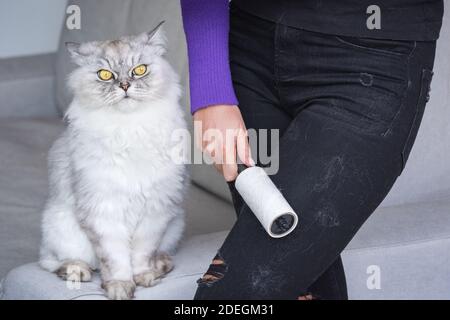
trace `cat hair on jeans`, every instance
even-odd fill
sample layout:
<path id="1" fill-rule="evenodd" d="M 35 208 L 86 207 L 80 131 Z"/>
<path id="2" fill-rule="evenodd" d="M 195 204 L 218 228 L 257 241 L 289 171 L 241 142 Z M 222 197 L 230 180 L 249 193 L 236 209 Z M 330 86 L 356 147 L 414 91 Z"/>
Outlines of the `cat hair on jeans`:
<path id="1" fill-rule="evenodd" d="M 151 286 L 172 269 L 171 254 L 182 236 L 184 225 L 184 214 L 181 204 L 188 180 L 185 165 L 172 160 L 171 153 L 181 143 L 172 139 L 172 133 L 176 130 L 187 128 L 179 102 L 181 91 L 177 75 L 165 58 L 166 40 L 160 25 L 152 31 L 135 36 L 122 37 L 118 40 L 88 42 L 80 44 L 70 43 L 66 45 L 72 59 L 78 66 L 70 75 L 67 83 L 75 95 L 65 115 L 68 124 L 65 130 L 52 147 L 49 154 L 49 196 L 43 213 L 40 264 L 46 270 L 57 273 L 61 278 L 78 281 L 90 281 L 92 270 L 99 269 L 106 296 L 112 299 L 132 299 L 136 285 Z"/>

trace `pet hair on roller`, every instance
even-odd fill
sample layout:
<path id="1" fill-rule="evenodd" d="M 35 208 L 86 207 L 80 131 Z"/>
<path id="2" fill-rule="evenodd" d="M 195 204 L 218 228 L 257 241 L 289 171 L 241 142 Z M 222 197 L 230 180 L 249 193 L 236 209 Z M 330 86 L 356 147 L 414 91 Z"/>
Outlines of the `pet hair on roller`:
<path id="1" fill-rule="evenodd" d="M 280 238 L 286 236 L 294 230 L 298 222 L 298 216 L 266 173 L 263 168 L 255 166 L 249 167 L 239 164 L 239 173 L 235 181 L 235 187 L 245 202 L 256 216 L 268 234 L 274 238 Z"/>

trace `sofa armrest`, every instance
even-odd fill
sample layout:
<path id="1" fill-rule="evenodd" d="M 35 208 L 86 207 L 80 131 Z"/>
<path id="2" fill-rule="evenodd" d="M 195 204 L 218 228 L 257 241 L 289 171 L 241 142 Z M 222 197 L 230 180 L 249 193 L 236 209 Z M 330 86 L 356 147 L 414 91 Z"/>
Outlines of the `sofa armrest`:
<path id="1" fill-rule="evenodd" d="M 12 58 L 0 59 L 0 118 L 13 117 L 54 117 L 58 116 L 57 110 L 55 104 L 54 84 L 55 78 L 54 66 L 55 54 L 49 54 Z"/>

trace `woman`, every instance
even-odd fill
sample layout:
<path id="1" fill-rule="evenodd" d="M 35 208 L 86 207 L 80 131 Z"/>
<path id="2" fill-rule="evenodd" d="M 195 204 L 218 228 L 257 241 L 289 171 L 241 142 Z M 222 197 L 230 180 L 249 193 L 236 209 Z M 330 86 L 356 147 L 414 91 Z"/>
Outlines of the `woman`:
<path id="1" fill-rule="evenodd" d="M 361 226 L 385 197 L 404 167 L 417 133 L 428 97 L 436 45 L 442 21 L 443 0 L 378 0 L 376 6 L 371 5 L 372 1 L 350 0 L 344 2 L 329 0 L 233 0 L 229 6 L 228 0 L 181 0 L 190 65 L 191 106 L 194 120 L 202 122 L 202 129 L 233 130 L 236 138 L 230 143 L 213 147 L 201 141 L 204 150 L 214 158 L 224 148 L 226 163 L 216 165 L 229 183 L 238 219 L 199 285 L 195 299 L 347 299 L 346 281 L 340 254 Z M 256 218 L 235 191 L 232 181 L 236 178 L 236 154 L 246 165 L 252 165 L 248 144 L 244 143 L 245 128 L 280 130 L 279 154 L 279 170 L 271 178 L 299 215 L 299 227 L 283 239 L 271 239 L 260 226 Z"/>

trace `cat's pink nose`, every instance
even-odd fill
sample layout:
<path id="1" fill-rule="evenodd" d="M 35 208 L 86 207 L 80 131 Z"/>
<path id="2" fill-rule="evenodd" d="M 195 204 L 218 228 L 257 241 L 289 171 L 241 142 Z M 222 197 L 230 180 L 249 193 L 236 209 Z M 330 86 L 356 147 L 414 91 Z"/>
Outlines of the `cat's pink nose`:
<path id="1" fill-rule="evenodd" d="M 130 83 L 128 82 L 120 82 L 119 85 L 120 89 L 121 88 L 126 92 L 130 86 Z"/>

